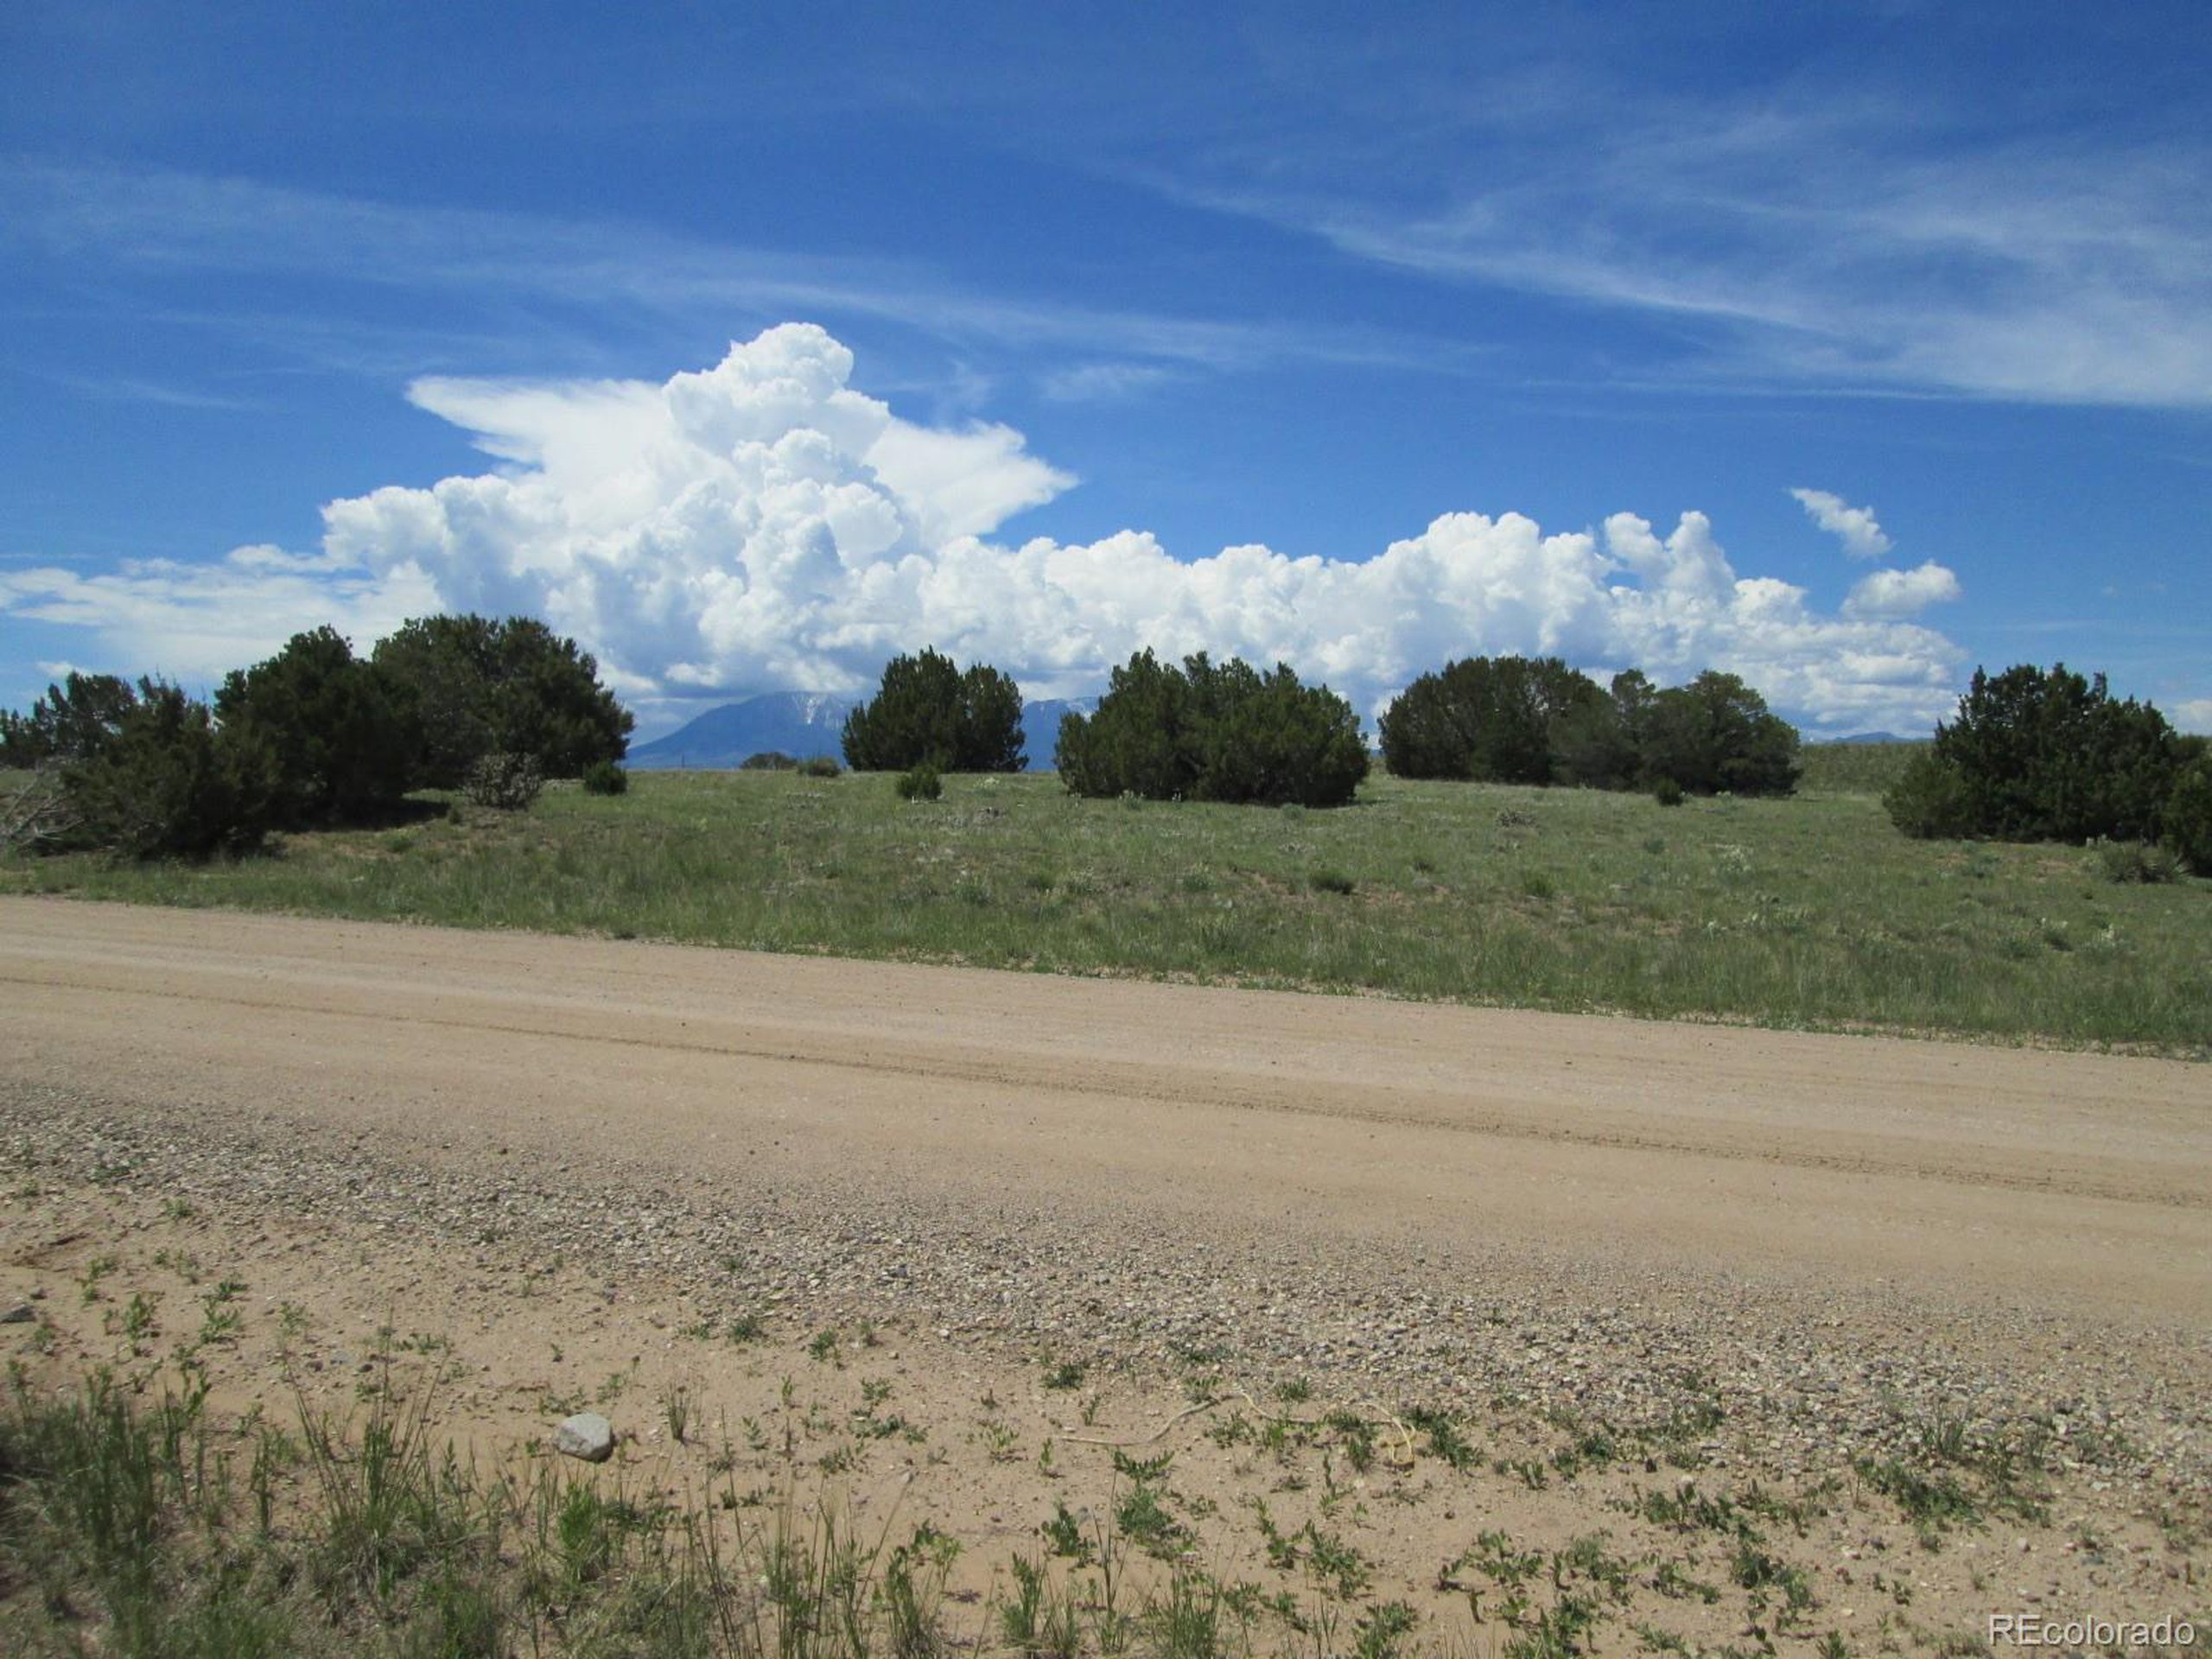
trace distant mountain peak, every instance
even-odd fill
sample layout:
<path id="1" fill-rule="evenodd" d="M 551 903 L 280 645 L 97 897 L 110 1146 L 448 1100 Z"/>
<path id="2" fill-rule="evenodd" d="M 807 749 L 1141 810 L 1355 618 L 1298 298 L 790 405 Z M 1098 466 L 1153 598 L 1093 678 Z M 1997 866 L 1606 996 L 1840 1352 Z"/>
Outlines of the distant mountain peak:
<path id="1" fill-rule="evenodd" d="M 823 692 L 779 691 L 760 694 L 707 709 L 669 735 L 632 747 L 626 760 L 632 767 L 645 769 L 723 769 L 737 767 L 753 754 L 779 751 L 800 759 L 839 753 L 843 721 L 853 705 L 848 701 Z"/>
<path id="2" fill-rule="evenodd" d="M 627 762 L 633 768 L 721 770 L 738 767 L 753 754 L 779 751 L 801 760 L 819 754 L 842 759 L 842 728 L 856 700 L 823 691 L 793 690 L 758 694 L 707 709 L 673 733 L 629 749 Z M 1096 697 L 1041 700 L 1024 703 L 1023 728 L 1029 771 L 1050 770 L 1061 717 L 1069 712 L 1088 713 L 1096 708 Z"/>

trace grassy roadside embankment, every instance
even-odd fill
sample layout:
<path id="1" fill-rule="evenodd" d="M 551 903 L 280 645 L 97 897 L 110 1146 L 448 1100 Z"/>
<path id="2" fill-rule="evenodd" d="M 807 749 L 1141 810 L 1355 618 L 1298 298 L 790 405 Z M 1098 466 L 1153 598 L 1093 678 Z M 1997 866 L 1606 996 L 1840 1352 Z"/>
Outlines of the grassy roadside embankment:
<path id="1" fill-rule="evenodd" d="M 118 866 L 96 858 L 12 859 L 0 865 L 0 891 L 626 938 L 1089 975 L 1121 975 L 1821 1029 L 1873 1029 L 2202 1055 L 2212 1049 L 2212 882 L 2127 886 L 2107 880 L 2094 851 L 2061 846 L 1910 842 L 1888 824 L 1877 793 L 1906 746 L 1810 751 L 1808 785 L 1795 799 L 1700 799 L 1669 810 L 1640 795 L 1374 779 L 1354 806 L 1332 812 L 1075 799 L 1050 775 L 949 778 L 942 802 L 906 804 L 880 777 L 720 772 L 639 774 L 625 798 L 554 788 L 525 816 L 466 809 L 407 828 L 288 835 L 266 855 L 230 864 Z"/>

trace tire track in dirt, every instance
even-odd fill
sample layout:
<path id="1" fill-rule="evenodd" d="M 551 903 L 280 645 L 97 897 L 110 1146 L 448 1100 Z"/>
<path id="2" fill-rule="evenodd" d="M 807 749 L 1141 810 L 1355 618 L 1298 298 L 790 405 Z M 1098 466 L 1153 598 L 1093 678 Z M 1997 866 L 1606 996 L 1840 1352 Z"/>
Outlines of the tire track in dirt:
<path id="1" fill-rule="evenodd" d="M 1740 1124 L 1707 1135 L 1660 1135 L 1591 1122 L 1551 1122 L 1478 1109 L 1467 1096 L 1370 1085 L 1377 1103 L 1363 1105 L 1292 1079 L 1257 1082 L 1224 1072 L 1132 1061 L 1092 1062 L 1080 1077 L 1046 1057 L 984 1056 L 947 1045 L 824 1042 L 799 1029 L 734 1026 L 711 1036 L 686 1030 L 579 1031 L 563 1027 L 560 1004 L 516 1003 L 506 1018 L 485 1011 L 462 1015 L 439 1007 L 454 998 L 411 993 L 404 987 L 334 982 L 321 993 L 256 997 L 236 991 L 164 989 L 121 970 L 40 974 L 0 973 L 0 983 L 34 992 L 86 993 L 215 1007 L 262 1014 L 314 1014 L 454 1033 L 525 1038 L 588 1047 L 677 1050 L 729 1059 L 768 1061 L 880 1077 L 983 1084 L 990 1087 L 1323 1119 L 1379 1128 L 1419 1128 L 1475 1137 L 1509 1137 L 1551 1144 L 1741 1160 L 1838 1173 L 1883 1176 L 2212 1210 L 2212 1191 L 2184 1177 L 2160 1185 L 2155 1172 L 2138 1167 L 2117 1173 L 2079 1166 L 2030 1173 L 1961 1153 L 1945 1159 L 1821 1148 L 1747 1135 Z M 639 1013 L 639 1027 L 677 1026 L 671 1017 Z M 385 1008 L 362 1006 L 362 996 L 421 1004 Z"/>
<path id="2" fill-rule="evenodd" d="M 2212 1287 L 2212 1069 L 2165 1061 L 744 953 L 688 947 L 38 900 L 0 899 L 0 1088 L 71 1088 L 118 1101 L 186 1134 L 199 1110 L 246 1110 L 286 1135 L 354 1137 L 414 1164 L 550 1155 L 564 1181 L 662 1169 L 737 1192 L 866 1189 L 892 1202 L 1023 1214 L 1118 1238 L 1141 1217 L 1166 1243 L 1217 1237 L 1423 1252 L 1532 1251 L 1557 1262 L 1610 1261 L 1643 1276 L 1716 1272 L 1810 1294 L 1894 1285 L 1936 1306 L 2038 1308 L 2200 1326 Z"/>

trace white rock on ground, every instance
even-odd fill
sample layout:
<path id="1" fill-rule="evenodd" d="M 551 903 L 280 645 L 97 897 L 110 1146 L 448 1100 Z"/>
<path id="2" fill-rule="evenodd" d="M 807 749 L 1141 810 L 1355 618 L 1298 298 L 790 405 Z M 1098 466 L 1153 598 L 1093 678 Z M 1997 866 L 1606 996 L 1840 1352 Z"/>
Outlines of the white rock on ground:
<path id="1" fill-rule="evenodd" d="M 562 1453 L 593 1463 L 605 1462 L 612 1454 L 614 1442 L 613 1429 L 607 1418 L 596 1413 L 578 1413 L 564 1420 L 555 1431 L 554 1446 Z"/>

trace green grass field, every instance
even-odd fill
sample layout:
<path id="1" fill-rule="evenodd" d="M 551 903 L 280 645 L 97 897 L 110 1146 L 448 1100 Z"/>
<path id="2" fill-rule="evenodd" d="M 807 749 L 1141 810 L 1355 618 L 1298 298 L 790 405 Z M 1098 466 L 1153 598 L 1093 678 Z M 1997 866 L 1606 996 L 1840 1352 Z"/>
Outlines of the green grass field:
<path id="1" fill-rule="evenodd" d="M 79 856 L 0 862 L 0 891 L 607 936 L 1088 975 L 1116 975 L 1826 1029 L 1876 1029 L 2208 1055 L 2212 1045 L 2212 882 L 2118 886 L 2082 848 L 1911 842 L 1893 831 L 1872 792 L 1897 754 L 1862 748 L 1815 768 L 1795 799 L 1700 799 L 1669 810 L 1643 796 L 1374 779 L 1351 808 L 1330 811 L 1074 799 L 1050 775 L 949 778 L 940 803 L 905 804 L 882 775 L 815 779 L 774 772 L 640 773 L 620 798 L 556 786 L 525 816 L 467 809 L 406 828 L 289 835 L 267 855 L 228 864 L 127 866 Z"/>
<path id="2" fill-rule="evenodd" d="M 1922 741 L 1893 743 L 1806 745 L 1801 751 L 1802 770 L 1799 783 L 1800 795 L 1851 794 L 1878 796 L 1897 780 L 1913 755 L 1929 746 Z"/>

